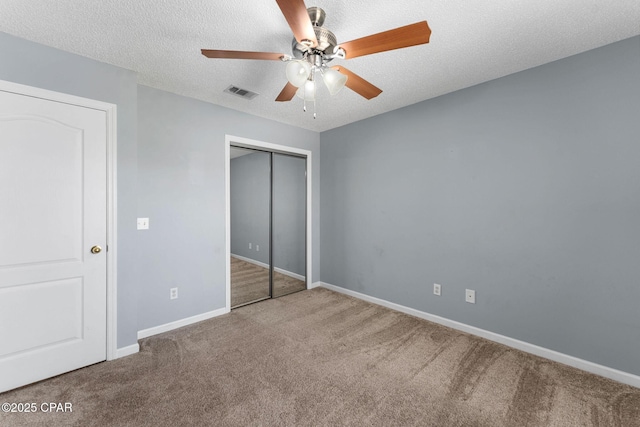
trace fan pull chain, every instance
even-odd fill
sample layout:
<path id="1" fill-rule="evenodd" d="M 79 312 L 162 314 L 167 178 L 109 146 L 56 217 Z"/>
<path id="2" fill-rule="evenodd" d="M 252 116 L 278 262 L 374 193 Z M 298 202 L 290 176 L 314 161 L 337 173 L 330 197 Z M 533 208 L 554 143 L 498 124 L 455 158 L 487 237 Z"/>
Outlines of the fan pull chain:
<path id="1" fill-rule="evenodd" d="M 306 106 L 306 84 L 304 84 L 303 87 L 303 112 L 305 112 L 307 111 Z"/>
<path id="2" fill-rule="evenodd" d="M 315 121 L 316 118 L 316 101 L 314 97 L 313 106 L 314 104 L 314 108 L 313 117 Z"/>

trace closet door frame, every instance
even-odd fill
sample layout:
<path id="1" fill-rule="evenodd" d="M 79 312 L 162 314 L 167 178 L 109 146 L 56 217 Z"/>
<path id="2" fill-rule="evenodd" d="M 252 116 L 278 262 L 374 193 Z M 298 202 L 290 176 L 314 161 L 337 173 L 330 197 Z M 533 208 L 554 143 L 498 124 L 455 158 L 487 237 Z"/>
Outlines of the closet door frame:
<path id="1" fill-rule="evenodd" d="M 312 254 L 312 152 L 308 150 L 240 137 L 226 134 L 225 139 L 225 242 L 226 308 L 227 312 L 231 310 L 231 276 L 230 269 L 231 241 L 230 237 L 231 233 L 230 220 L 230 148 L 232 145 L 238 147 L 258 150 L 306 158 L 306 261 L 306 285 L 307 289 L 311 289 Z"/>

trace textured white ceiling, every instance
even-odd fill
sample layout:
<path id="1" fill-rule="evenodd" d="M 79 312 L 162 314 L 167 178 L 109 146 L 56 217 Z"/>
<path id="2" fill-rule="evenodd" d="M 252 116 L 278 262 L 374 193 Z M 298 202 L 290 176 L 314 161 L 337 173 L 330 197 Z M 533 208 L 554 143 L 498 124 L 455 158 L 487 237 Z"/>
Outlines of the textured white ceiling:
<path id="1" fill-rule="evenodd" d="M 315 131 L 323 131 L 552 61 L 640 34 L 640 0 L 536 0 L 524 1 L 502 0 L 368 0 L 307 0 L 306 6 L 320 6 L 328 14 L 324 25 L 335 33 L 339 43 L 427 19 L 432 31 L 430 44 L 331 63 L 340 63 L 384 90 L 381 95 L 369 101 L 346 89 L 331 98 L 325 87 L 318 91 L 317 119 L 302 111 L 302 101 L 297 98 L 284 104 L 273 101 L 286 83 L 284 62 L 272 61 L 208 59 L 201 55 L 200 48 L 281 52 L 289 55 L 293 36 L 275 1 L 183 0 L 1 0 L 0 5 L 0 31 L 138 72 L 139 83 Z M 257 92 L 261 95 L 249 101 L 222 92 L 230 84 Z"/>

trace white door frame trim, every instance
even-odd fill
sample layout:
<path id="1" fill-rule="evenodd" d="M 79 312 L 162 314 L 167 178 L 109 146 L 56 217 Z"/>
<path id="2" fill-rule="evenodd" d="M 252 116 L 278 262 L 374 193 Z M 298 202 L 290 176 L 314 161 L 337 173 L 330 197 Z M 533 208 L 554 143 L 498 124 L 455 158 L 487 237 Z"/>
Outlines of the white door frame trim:
<path id="1" fill-rule="evenodd" d="M 231 292 L 230 259 L 231 254 L 230 243 L 230 148 L 232 144 L 239 147 L 260 149 L 279 153 L 292 154 L 306 156 L 306 171 L 307 175 L 306 186 L 306 277 L 307 290 L 312 287 L 312 236 L 313 232 L 312 227 L 312 152 L 308 150 L 240 137 L 227 134 L 225 136 L 225 230 L 226 248 L 225 252 L 226 288 L 226 304 L 225 309 L 228 313 L 231 308 Z"/>
<path id="2" fill-rule="evenodd" d="M 107 326 L 106 360 L 111 360 L 117 358 L 117 109 L 116 105 L 90 99 L 2 80 L 0 80 L 0 90 L 4 91 L 93 109 L 106 112 L 107 160 L 107 234 L 106 238 L 107 246 L 106 256 L 107 268 L 107 318 L 106 322 Z"/>

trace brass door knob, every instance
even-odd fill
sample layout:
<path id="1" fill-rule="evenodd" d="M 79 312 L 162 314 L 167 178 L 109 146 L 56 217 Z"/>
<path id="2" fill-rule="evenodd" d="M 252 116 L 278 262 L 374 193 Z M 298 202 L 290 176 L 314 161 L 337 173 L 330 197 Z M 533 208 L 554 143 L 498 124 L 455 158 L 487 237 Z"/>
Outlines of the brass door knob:
<path id="1" fill-rule="evenodd" d="M 91 248 L 91 253 L 96 254 L 100 253 L 102 249 L 100 246 L 96 245 Z"/>

